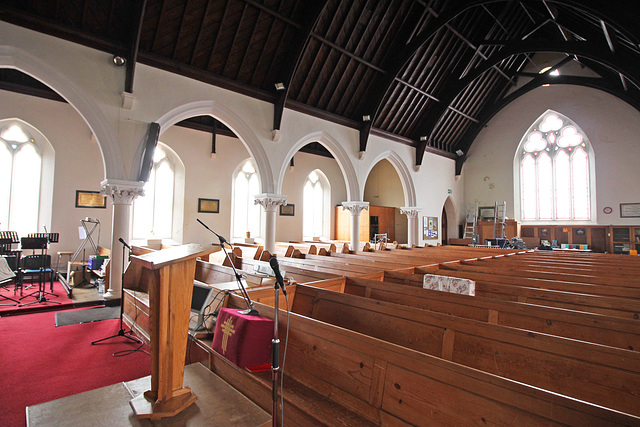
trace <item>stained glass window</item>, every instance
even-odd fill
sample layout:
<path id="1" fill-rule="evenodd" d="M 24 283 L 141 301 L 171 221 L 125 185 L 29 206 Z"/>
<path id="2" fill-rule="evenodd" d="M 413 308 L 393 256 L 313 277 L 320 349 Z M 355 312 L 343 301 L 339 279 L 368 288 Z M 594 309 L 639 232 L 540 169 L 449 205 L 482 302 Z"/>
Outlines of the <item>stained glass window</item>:
<path id="1" fill-rule="evenodd" d="M 550 221 L 589 220 L 591 208 L 590 146 L 586 137 L 576 124 L 566 117 L 554 111 L 548 111 L 535 122 L 521 141 L 519 152 L 521 220 L 543 220 Z"/>

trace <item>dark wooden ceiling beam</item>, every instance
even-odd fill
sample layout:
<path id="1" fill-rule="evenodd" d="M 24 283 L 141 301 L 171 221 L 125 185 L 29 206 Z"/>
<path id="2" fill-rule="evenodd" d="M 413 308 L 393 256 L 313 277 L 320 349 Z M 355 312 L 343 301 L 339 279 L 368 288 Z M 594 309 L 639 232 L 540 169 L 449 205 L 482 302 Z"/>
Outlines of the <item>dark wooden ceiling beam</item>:
<path id="1" fill-rule="evenodd" d="M 294 21 L 284 16 L 278 12 L 271 9 L 263 5 L 252 0 L 242 0 L 246 3 L 264 12 L 285 23 L 299 30 L 304 30 L 304 25 Z"/>
<path id="2" fill-rule="evenodd" d="M 600 19 L 600 23 L 604 36 L 609 47 L 612 53 L 615 53 L 615 48 L 613 40 L 608 30 L 607 25 L 602 19 Z"/>
<path id="3" fill-rule="evenodd" d="M 383 66 L 384 70 L 392 70 L 381 73 L 372 80 L 371 85 L 375 90 L 364 92 L 368 94 L 375 93 L 375 95 L 365 95 L 365 101 L 362 105 L 369 109 L 369 111 L 361 111 L 362 116 L 366 115 L 370 116 L 371 123 L 363 121 L 360 128 L 360 145 L 359 150 L 361 154 L 365 152 L 369 134 L 373 123 L 379 114 L 381 101 L 380 92 L 383 96 L 398 75 L 400 68 L 396 69 L 397 65 L 395 61 L 399 52 L 403 50 L 414 31 L 414 29 L 423 14 L 419 13 L 411 13 L 411 8 L 405 18 L 395 39 L 389 48 L 389 55 L 385 58 Z M 380 75 L 386 83 L 385 87 L 381 88 L 376 85 Z M 371 99 L 378 100 L 374 103 L 367 103 Z M 418 3 L 414 3 L 412 8 Z"/>
<path id="4" fill-rule="evenodd" d="M 224 10 L 212 44 L 211 43 L 211 48 L 209 52 L 208 58 L 208 62 L 206 68 L 207 70 L 211 68 L 213 64 L 212 65 L 213 56 L 216 51 L 216 47 L 218 46 L 218 42 L 223 29 L 223 26 L 226 21 L 227 15 L 230 9 L 230 2 L 233 0 L 227 0 L 225 4 Z"/>
<path id="5" fill-rule="evenodd" d="M 306 20 L 302 25 L 303 30 L 299 37 L 295 37 L 295 42 L 290 51 L 289 59 L 282 69 L 282 74 L 280 80 L 272 83 L 283 83 L 284 89 L 277 92 L 274 104 L 274 109 L 273 130 L 276 131 L 280 130 L 283 112 L 288 99 L 291 85 L 296 72 L 299 66 L 306 47 L 313 31 L 328 0 L 321 0 L 323 1 L 304 2 L 304 6 L 307 8 L 304 15 Z"/>
<path id="6" fill-rule="evenodd" d="M 236 41 L 238 40 L 238 36 L 243 26 L 243 22 L 247 13 L 247 9 L 248 5 L 245 3 L 242 8 L 242 13 L 241 11 L 240 19 L 235 29 L 232 41 L 229 47 L 229 51 L 225 57 L 225 59 L 221 69 L 221 76 L 225 76 L 228 63 L 229 63 L 229 59 L 236 45 Z"/>
<path id="7" fill-rule="evenodd" d="M 556 85 L 564 84 L 585 86 L 605 91 L 621 99 L 626 102 L 640 112 L 640 98 L 637 93 L 634 95 L 623 92 L 609 81 L 603 78 L 584 77 L 576 76 L 551 76 L 548 72 L 538 78 L 531 81 L 501 100 L 492 104 L 489 108 L 485 109 L 479 123 L 468 130 L 466 134 L 462 137 L 460 144 L 461 149 L 466 153 L 480 132 L 495 115 L 520 96 L 545 84 Z M 456 163 L 456 175 L 460 174 L 467 156 L 466 154 L 460 157 Z"/>
<path id="8" fill-rule="evenodd" d="M 125 87 L 125 92 L 133 93 L 135 70 L 137 62 L 141 35 L 144 18 L 144 13 L 146 9 L 147 0 L 135 0 L 133 15 L 138 19 L 132 19 L 132 35 L 130 39 L 129 48 L 126 66 Z"/>
<path id="9" fill-rule="evenodd" d="M 199 50 L 199 47 L 202 42 L 203 38 L 203 30 L 205 27 L 205 23 L 210 14 L 210 9 L 214 2 L 208 1 L 204 12 L 201 19 L 196 38 L 195 44 L 194 44 L 189 63 L 191 65 L 193 65 L 195 58 L 196 54 Z"/>
<path id="10" fill-rule="evenodd" d="M 521 54 L 526 52 L 545 51 L 561 52 L 569 54 L 575 54 L 588 57 L 597 62 L 603 62 L 608 66 L 628 76 L 628 73 L 637 74 L 640 62 L 637 58 L 626 57 L 622 58 L 614 58 L 608 49 L 596 43 L 580 42 L 560 42 L 554 43 L 532 42 L 515 42 L 501 50 L 490 59 L 489 63 L 479 67 L 465 78 L 454 82 L 443 92 L 449 94 L 441 103 L 437 110 L 429 112 L 429 117 L 424 121 L 420 131 L 416 136 L 430 135 L 437 122 L 450 104 L 467 85 L 491 68 L 491 63 L 499 62 L 513 55 Z M 632 80 L 638 81 L 640 74 Z M 638 68 L 634 68 L 633 62 Z"/>

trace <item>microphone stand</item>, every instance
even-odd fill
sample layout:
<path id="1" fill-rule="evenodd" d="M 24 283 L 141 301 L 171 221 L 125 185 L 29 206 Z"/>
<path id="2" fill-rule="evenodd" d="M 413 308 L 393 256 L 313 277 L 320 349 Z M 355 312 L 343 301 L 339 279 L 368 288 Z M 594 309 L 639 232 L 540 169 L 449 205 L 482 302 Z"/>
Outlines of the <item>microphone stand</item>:
<path id="1" fill-rule="evenodd" d="M 128 339 L 139 344 L 142 344 L 142 342 L 136 338 L 128 335 L 133 333 L 132 329 L 126 332 L 125 333 L 123 325 L 124 298 L 124 294 L 125 260 L 125 248 L 131 249 L 124 240 L 120 237 L 119 241 L 123 244 L 122 257 L 122 275 L 121 290 L 120 313 L 120 328 L 117 334 L 104 338 L 91 342 L 92 345 L 114 338 L 119 337 L 123 337 Z"/>
<path id="2" fill-rule="evenodd" d="M 222 249 L 234 272 L 236 280 L 239 285 L 242 295 L 249 308 L 245 310 L 239 310 L 238 313 L 245 315 L 259 315 L 259 312 L 255 308 L 253 303 L 249 296 L 249 295 L 242 283 L 241 276 L 238 272 L 227 251 L 225 247 L 225 243 L 232 247 L 223 237 L 211 229 L 205 224 L 201 220 L 197 219 L 200 224 L 219 238 L 219 242 Z"/>
<path id="3" fill-rule="evenodd" d="M 280 344 L 278 328 L 279 320 L 279 288 L 282 288 L 283 294 L 286 295 L 285 285 L 281 275 L 280 274 L 276 258 L 272 256 L 270 263 L 273 270 L 278 269 L 274 289 L 274 335 L 272 341 L 272 425 L 273 427 L 277 427 L 278 389 L 278 382 L 280 366 L 279 365 L 279 346 Z"/>

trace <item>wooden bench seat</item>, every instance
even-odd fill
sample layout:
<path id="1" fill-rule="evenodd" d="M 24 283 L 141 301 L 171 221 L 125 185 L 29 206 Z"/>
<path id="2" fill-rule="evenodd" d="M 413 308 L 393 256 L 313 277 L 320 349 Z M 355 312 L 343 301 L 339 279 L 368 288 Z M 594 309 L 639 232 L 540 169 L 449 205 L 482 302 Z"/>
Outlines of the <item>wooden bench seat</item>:
<path id="1" fill-rule="evenodd" d="M 640 353 L 542 334 L 530 331 L 485 323 L 409 307 L 298 285 L 292 308 L 296 313 L 371 336 L 428 354 L 548 390 L 635 415 L 640 415 L 640 408 L 637 404 L 640 393 Z"/>
<path id="2" fill-rule="evenodd" d="M 557 290 L 523 286 L 517 283 L 513 284 L 506 284 L 499 278 L 494 275 L 489 278 L 480 277 L 472 273 L 434 268 L 417 268 L 410 271 L 387 271 L 383 273 L 369 276 L 369 278 L 384 277 L 384 281 L 389 282 L 409 285 L 422 288 L 424 273 L 434 274 L 473 279 L 476 283 L 476 296 L 501 300 L 514 301 L 538 305 L 568 309 L 636 320 L 640 318 L 640 307 L 636 301 L 623 298 L 574 293 Z"/>
<path id="3" fill-rule="evenodd" d="M 513 301 L 505 301 L 475 296 L 470 296 L 406 286 L 387 282 L 358 278 L 341 278 L 333 281 L 343 283 L 344 293 L 430 310 L 489 323 L 524 329 L 631 350 L 640 351 L 640 323 L 634 320 L 600 315 L 579 311 L 541 306 Z"/>
<path id="4" fill-rule="evenodd" d="M 326 417 L 334 417 L 325 404 L 327 398 L 375 425 L 569 425 L 619 425 L 640 423 L 640 418 L 547 391 L 455 363 L 386 341 L 293 313 L 290 316 L 290 329 L 286 363 L 284 367 L 285 383 L 292 380 L 296 387 L 285 391 L 285 418 L 285 425 L 344 425 Z M 270 405 L 270 390 L 266 381 L 235 367 L 220 356 L 212 353 L 211 369 L 263 407 Z M 262 315 L 272 318 L 274 312 L 271 308 L 258 303 L 256 306 Z M 310 389 L 312 398 L 300 405 L 294 405 L 292 401 L 303 400 L 304 387 Z M 236 296 L 230 296 L 229 306 L 241 308 L 244 302 Z M 279 317 L 281 334 L 286 330 L 286 315 L 282 309 Z M 298 297 L 298 286 L 291 296 L 295 302 Z M 311 412 L 317 418 L 316 422 L 308 422 Z"/>

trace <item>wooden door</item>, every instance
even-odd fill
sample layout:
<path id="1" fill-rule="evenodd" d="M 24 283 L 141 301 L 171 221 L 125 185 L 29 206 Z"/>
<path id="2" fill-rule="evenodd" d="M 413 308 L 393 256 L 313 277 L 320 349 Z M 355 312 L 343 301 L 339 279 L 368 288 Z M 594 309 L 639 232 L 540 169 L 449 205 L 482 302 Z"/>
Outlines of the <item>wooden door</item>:
<path id="1" fill-rule="evenodd" d="M 598 252 L 602 253 L 607 252 L 607 227 L 593 227 L 591 230 L 591 239 L 590 248 L 594 252 Z"/>
<path id="2" fill-rule="evenodd" d="M 443 208 L 440 223 L 441 231 L 440 229 L 441 235 L 441 241 L 443 245 L 447 245 L 448 243 L 448 236 L 447 229 L 448 231 L 447 218 L 446 211 L 444 207 Z"/>

